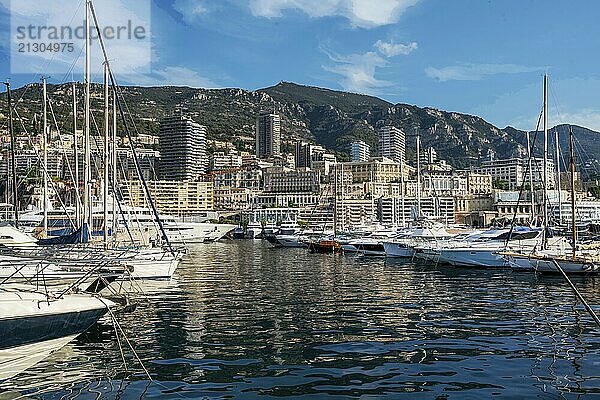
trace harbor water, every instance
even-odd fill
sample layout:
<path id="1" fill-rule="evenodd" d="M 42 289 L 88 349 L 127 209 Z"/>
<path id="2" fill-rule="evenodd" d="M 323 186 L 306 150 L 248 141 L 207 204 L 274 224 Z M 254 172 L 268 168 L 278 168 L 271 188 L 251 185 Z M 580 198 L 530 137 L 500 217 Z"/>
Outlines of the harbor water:
<path id="1" fill-rule="evenodd" d="M 467 269 L 399 261 L 328 254 L 311 254 L 302 249 L 274 249 L 259 241 L 232 241 L 192 247 L 171 281 L 141 283 L 144 293 L 133 296 L 138 308 L 115 316 L 151 377 L 150 381 L 121 336 L 124 364 L 114 326 L 109 317 L 39 364 L 0 386 L 0 400 L 26 397 L 46 399 L 178 399 L 182 398 L 239 399 L 407 398 L 450 399 L 514 398 L 584 399 L 600 397 L 600 332 L 562 278 L 501 270 Z M 572 279 L 591 305 L 600 305 L 600 280 L 577 278 Z"/>

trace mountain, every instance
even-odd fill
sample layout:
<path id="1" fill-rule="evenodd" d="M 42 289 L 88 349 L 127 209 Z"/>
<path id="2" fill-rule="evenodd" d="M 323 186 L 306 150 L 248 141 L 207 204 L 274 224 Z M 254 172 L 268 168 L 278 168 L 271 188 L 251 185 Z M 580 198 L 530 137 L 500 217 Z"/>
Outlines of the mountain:
<path id="1" fill-rule="evenodd" d="M 352 140 L 365 140 L 374 151 L 377 145 L 376 128 L 385 125 L 393 125 L 403 129 L 407 136 L 407 155 L 409 160 L 414 156 L 415 134 L 421 135 L 423 148 L 434 147 L 439 156 L 459 168 L 470 166 L 492 154 L 497 158 L 526 156 L 526 133 L 512 127 L 498 128 L 476 116 L 405 104 L 393 104 L 375 97 L 283 82 L 274 86 L 254 91 L 231 88 L 225 89 L 197 89 L 186 87 L 126 87 L 122 88 L 135 133 L 157 134 L 160 118 L 179 111 L 206 126 L 212 149 L 218 148 L 221 142 L 230 142 L 240 149 L 253 150 L 255 117 L 260 110 L 269 109 L 279 112 L 282 116 L 283 150 L 291 151 L 296 140 L 300 139 L 314 141 L 339 154 L 347 154 Z M 71 103 L 70 84 L 48 85 L 48 91 L 60 128 L 68 132 L 71 128 Z M 30 126 L 33 113 L 40 110 L 40 84 L 32 84 L 13 91 L 13 98 L 20 99 L 17 110 Z M 580 147 L 587 150 L 589 158 L 596 159 L 600 153 L 599 133 L 582 127 L 574 127 Z M 92 85 L 92 109 L 96 122 L 102 124 L 102 89 L 100 85 Z M 561 135 L 562 149 L 568 149 L 567 126 L 561 125 L 556 127 Z M 83 86 L 78 84 L 79 116 L 82 117 Z M 6 110 L 5 95 L 0 95 L 0 110 Z M 535 148 L 541 148 L 540 134 Z M 0 125 L 6 116 L 0 115 Z"/>

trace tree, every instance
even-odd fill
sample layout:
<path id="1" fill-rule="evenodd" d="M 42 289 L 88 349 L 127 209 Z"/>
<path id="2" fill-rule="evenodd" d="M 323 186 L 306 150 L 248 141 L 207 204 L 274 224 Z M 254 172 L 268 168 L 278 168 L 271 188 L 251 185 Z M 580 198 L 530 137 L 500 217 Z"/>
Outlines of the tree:
<path id="1" fill-rule="evenodd" d="M 495 178 L 493 182 L 493 187 L 497 189 L 503 190 L 507 190 L 508 189 L 508 185 L 507 182 L 499 178 Z"/>

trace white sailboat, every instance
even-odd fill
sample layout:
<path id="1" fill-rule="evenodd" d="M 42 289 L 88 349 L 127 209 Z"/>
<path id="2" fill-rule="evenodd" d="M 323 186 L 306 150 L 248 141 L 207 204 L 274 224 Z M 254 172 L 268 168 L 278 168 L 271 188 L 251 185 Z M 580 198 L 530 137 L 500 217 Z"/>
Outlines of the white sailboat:
<path id="1" fill-rule="evenodd" d="M 595 250 L 580 250 L 577 246 L 576 202 L 575 197 L 575 170 L 574 151 L 573 132 L 571 126 L 569 133 L 570 138 L 571 212 L 572 235 L 570 252 L 559 249 L 549 249 L 545 239 L 542 243 L 542 249 L 525 255 L 508 252 L 504 254 L 513 269 L 521 270 L 526 269 L 530 269 L 537 272 L 548 273 L 585 274 L 600 273 L 600 253 Z M 547 158 L 547 76 L 544 77 L 544 161 Z M 548 223 L 547 206 L 546 200 L 544 203 L 544 231 L 546 232 L 546 227 Z M 544 186 L 547 187 L 547 164 L 544 162 Z M 530 268 L 526 267 L 528 263 Z"/>

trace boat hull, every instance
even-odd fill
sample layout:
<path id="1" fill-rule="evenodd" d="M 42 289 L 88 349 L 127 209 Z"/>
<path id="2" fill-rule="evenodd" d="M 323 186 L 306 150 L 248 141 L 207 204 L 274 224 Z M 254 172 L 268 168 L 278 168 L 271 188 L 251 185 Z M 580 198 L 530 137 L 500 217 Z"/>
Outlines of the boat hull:
<path id="1" fill-rule="evenodd" d="M 385 242 L 383 244 L 386 257 L 399 258 L 413 258 L 415 254 L 415 249 L 412 247 L 402 243 Z"/>
<path id="2" fill-rule="evenodd" d="M 48 299 L 40 293 L 24 292 L 15 290 L 5 292 L 0 295 L 0 358 L 0 380 L 8 379 L 23 371 L 59 349 L 78 335 L 87 330 L 101 318 L 112 304 L 110 301 L 90 296 L 76 295 L 67 295 L 58 299 Z"/>
<path id="3" fill-rule="evenodd" d="M 75 334 L 67 336 L 35 343 L 32 343 L 5 349 L 0 349 L 0 381 L 12 378 L 38 363 L 56 351 L 61 349 L 78 335 Z"/>
<path id="4" fill-rule="evenodd" d="M 558 259 L 556 261 L 564 272 L 568 274 L 590 274 L 599 273 L 600 269 L 598 265 L 590 262 L 564 259 Z M 555 266 L 553 261 L 549 259 L 539 259 L 531 258 L 529 261 L 535 271 L 541 273 L 551 273 L 555 274 L 560 272 Z"/>
<path id="5" fill-rule="evenodd" d="M 509 265 L 506 259 L 502 255 L 498 254 L 499 249 L 477 249 L 471 248 L 461 249 L 452 248 L 448 249 L 438 249 L 438 262 L 460 267 L 501 268 L 508 267 Z"/>

